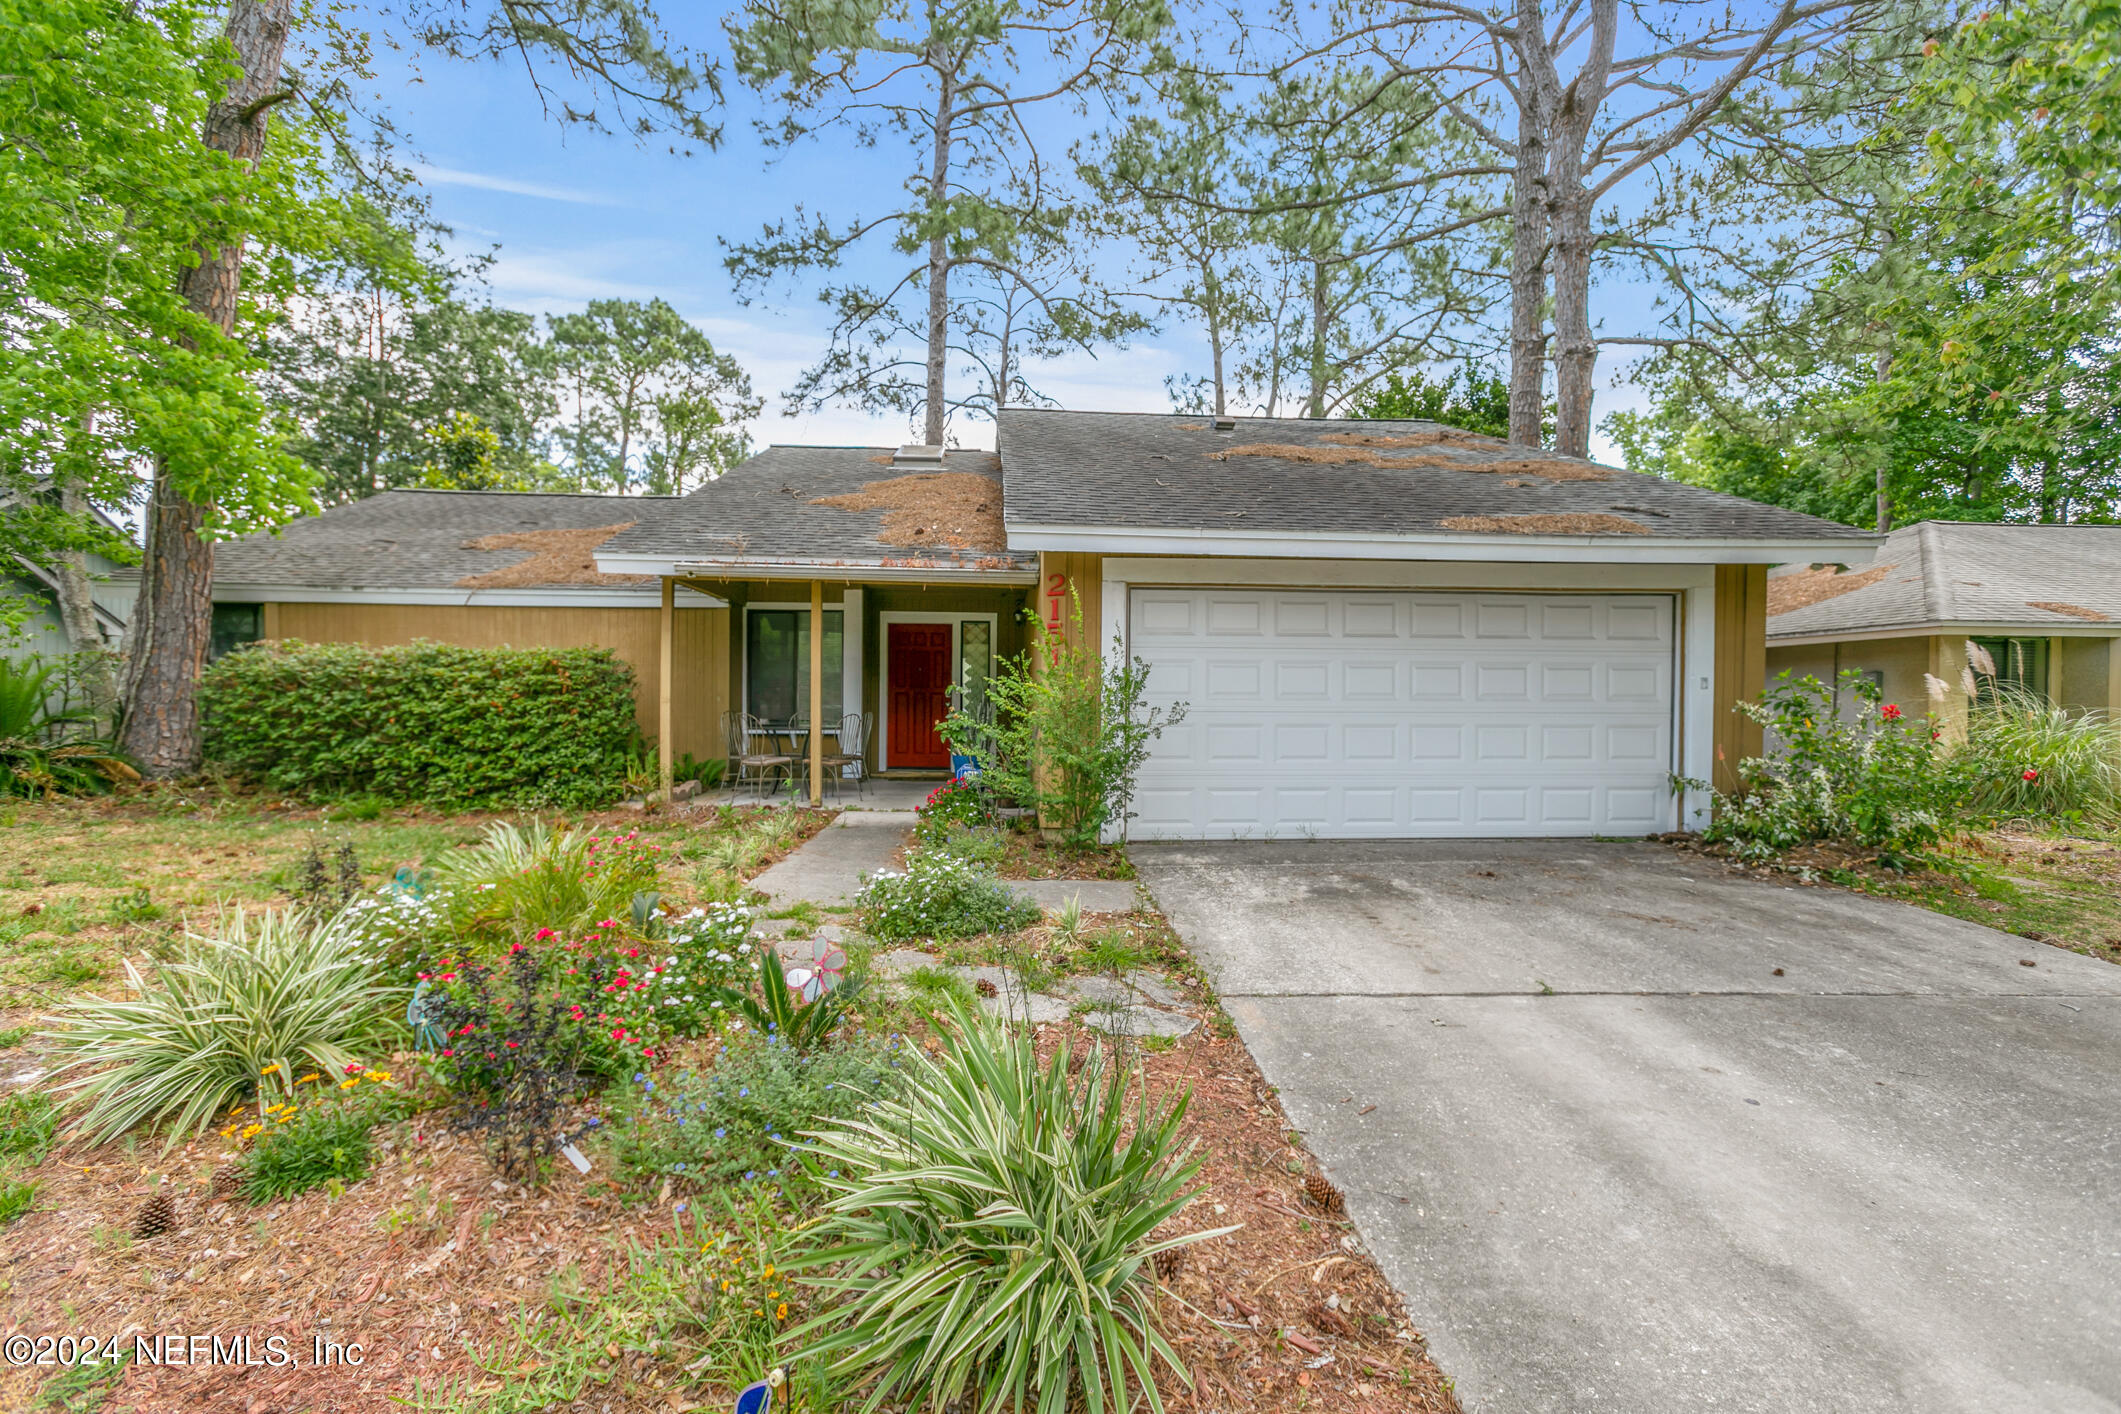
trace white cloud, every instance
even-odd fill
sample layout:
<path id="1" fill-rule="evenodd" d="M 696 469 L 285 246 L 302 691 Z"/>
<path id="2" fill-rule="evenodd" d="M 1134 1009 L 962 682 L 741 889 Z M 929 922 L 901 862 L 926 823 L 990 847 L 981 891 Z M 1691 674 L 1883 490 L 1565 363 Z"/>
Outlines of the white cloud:
<path id="1" fill-rule="evenodd" d="M 621 204 L 616 198 L 597 193 L 482 173 L 418 163 L 412 169 L 422 181 L 434 185 L 458 186 L 575 204 L 602 206 L 613 206 Z"/>

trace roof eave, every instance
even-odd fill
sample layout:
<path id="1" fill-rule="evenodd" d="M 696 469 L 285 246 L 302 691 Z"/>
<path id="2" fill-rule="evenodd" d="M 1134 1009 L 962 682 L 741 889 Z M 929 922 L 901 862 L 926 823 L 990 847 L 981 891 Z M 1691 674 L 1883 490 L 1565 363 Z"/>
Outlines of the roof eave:
<path id="1" fill-rule="evenodd" d="M 1039 581 L 1036 567 L 906 562 L 821 561 L 740 557 L 697 559 L 665 555 L 631 554 L 596 558 L 599 569 L 608 573 L 646 574 L 715 581 L 817 581 L 837 583 L 934 583 L 958 581 L 1031 585 Z"/>
<path id="2" fill-rule="evenodd" d="M 1801 630 L 1776 633 L 1771 620 L 1767 639 L 1769 646 L 1793 647 L 1838 642 L 1867 641 L 1909 637 L 1948 636 L 2050 637 L 2121 637 L 2121 621 L 2072 621 L 2064 623 L 1999 620 L 1927 621 L 1854 628 Z"/>
<path id="3" fill-rule="evenodd" d="M 1688 537 L 1613 535 L 1525 535 L 1470 533 L 1352 536 L 1336 532 L 1236 531 L 1218 527 L 1166 528 L 1096 526 L 1009 522 L 1008 532 L 1011 549 L 1084 552 L 1112 555 L 1220 555 L 1275 558 L 1506 561 L 1573 563 L 1775 564 L 1826 559 L 1852 566 L 1868 564 L 1884 538 L 1872 535 L 1825 537 Z"/>

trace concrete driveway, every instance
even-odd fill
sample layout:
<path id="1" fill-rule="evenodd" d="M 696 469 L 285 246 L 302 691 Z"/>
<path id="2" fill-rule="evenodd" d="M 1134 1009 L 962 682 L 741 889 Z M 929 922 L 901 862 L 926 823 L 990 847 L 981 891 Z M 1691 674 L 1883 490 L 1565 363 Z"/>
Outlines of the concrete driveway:
<path id="1" fill-rule="evenodd" d="M 1470 1411 L 1895 1411 L 2054 1414 L 2121 1410 L 2121 968 L 1901 905 L 1748 879 L 1654 845 L 1574 840 L 1135 846 L 1141 877 L 1212 976 L 1254 1056 L 1348 1199 L 1353 1214 Z"/>

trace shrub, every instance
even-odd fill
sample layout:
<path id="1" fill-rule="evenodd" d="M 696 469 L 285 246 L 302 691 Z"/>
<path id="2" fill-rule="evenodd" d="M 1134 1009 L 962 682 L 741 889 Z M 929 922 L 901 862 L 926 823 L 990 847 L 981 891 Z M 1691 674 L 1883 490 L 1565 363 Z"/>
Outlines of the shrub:
<path id="1" fill-rule="evenodd" d="M 137 773 L 119 757 L 113 745 L 96 735 L 93 711 L 77 704 L 67 660 L 48 662 L 34 654 L 19 659 L 0 656 L 0 797 L 93 793 L 108 790 L 113 783 L 138 780 Z"/>
<path id="2" fill-rule="evenodd" d="M 637 1073 L 608 1130 L 615 1161 L 634 1177 L 670 1176 L 692 1185 L 734 1181 L 808 1182 L 790 1147 L 804 1131 L 824 1120 L 855 1116 L 875 1100 L 895 1093 L 901 1047 L 898 1041 L 861 1037 L 835 1047 L 804 1054 L 770 1033 L 747 1032 L 731 1039 L 710 1070 L 657 1077 Z"/>
<path id="3" fill-rule="evenodd" d="M 440 989 L 421 999 L 421 1019 L 441 1034 L 433 1065 L 436 1078 L 461 1101 L 449 1120 L 454 1129 L 481 1137 L 496 1168 L 510 1179 L 530 1179 L 542 1160 L 585 1132 L 588 1126 L 566 1127 L 573 1104 L 599 1079 L 618 1074 L 634 1055 L 654 1057 L 640 1032 L 604 1009 L 611 976 L 603 959 L 580 945 L 534 946 L 515 944 L 504 964 L 467 961 L 428 979 Z"/>
<path id="4" fill-rule="evenodd" d="M 970 864 L 991 868 L 1002 860 L 1007 852 L 1007 839 L 999 828 L 975 827 L 951 827 L 934 847 L 951 856 Z"/>
<path id="5" fill-rule="evenodd" d="M 261 1114 L 272 1101 L 292 1099 L 295 1075 L 311 1070 L 343 1074 L 360 1052 L 385 1046 L 400 1030 L 394 1014 L 405 993 L 378 980 L 370 947 L 338 917 L 319 922 L 298 911 L 267 911 L 260 915 L 226 914 L 215 935 L 189 935 L 177 962 L 151 962 L 145 976 L 127 959 L 124 964 L 132 1000 L 83 998 L 47 1019 L 64 1029 L 46 1032 L 60 1061 L 54 1076 L 84 1070 L 91 1072 L 60 1087 L 91 1106 L 77 1126 L 99 1142 L 143 1123 L 169 1122 L 172 1139 L 204 1130 L 227 1109 L 253 1101 Z"/>
<path id="6" fill-rule="evenodd" d="M 7 1177 L 0 1177 L 0 1227 L 9 1224 L 29 1211 L 33 1205 L 37 1186 L 34 1182 Z"/>
<path id="7" fill-rule="evenodd" d="M 1857 703 L 1854 722 L 1836 717 L 1832 692 L 1812 676 L 1792 682 L 1785 672 L 1757 703 L 1739 703 L 1738 709 L 1762 725 L 1782 747 L 1778 755 L 1741 761 L 1737 771 L 1745 789 L 1736 796 L 1719 795 L 1705 839 L 1728 844 L 1739 859 L 1768 860 L 1810 843 L 1835 842 L 1872 851 L 1880 862 L 1896 868 L 1926 860 L 1948 824 L 1963 817 L 1968 798 L 1970 757 L 1955 761 L 1928 718 L 1914 721 L 1896 704 L 1883 704 L 1878 686 L 1853 671 L 1842 674 L 1842 687 Z"/>
<path id="8" fill-rule="evenodd" d="M 1077 606 L 1072 636 L 1062 639 L 1041 628 L 1040 640 L 1018 657 L 998 662 L 985 685 L 986 705 L 978 710 L 959 703 L 938 730 L 954 750 L 979 759 L 982 785 L 1022 805 L 1034 806 L 1071 849 L 1096 846 L 1108 824 L 1124 832 L 1138 772 L 1156 738 L 1186 717 L 1187 703 L 1144 710 L 1150 668 L 1145 659 L 1127 657 L 1123 638 L 1116 636 L 1108 656 L 1101 657 L 1086 634 Z"/>
<path id="9" fill-rule="evenodd" d="M 1153 1109 L 1096 1048 L 1074 1076 L 1067 1045 L 1042 1065 L 1030 1037 L 960 1008 L 956 1035 L 939 1061 L 911 1052 L 901 1094 L 820 1131 L 811 1154 L 830 1199 L 816 1234 L 821 1246 L 787 1265 L 823 1273 L 807 1281 L 833 1296 L 835 1307 L 790 1334 L 810 1341 L 789 1363 L 830 1360 L 829 1373 L 871 1380 L 864 1410 L 892 1405 L 1037 1410 L 1160 1408 L 1156 1364 L 1191 1384 L 1184 1366 L 1157 1326 L 1153 1255 L 1220 1234 L 1202 1231 L 1156 1242 L 1152 1232 L 1184 1206 L 1200 1162 L 1176 1146 L 1186 1098 Z"/>
<path id="10" fill-rule="evenodd" d="M 755 947 L 750 941 L 751 911 L 740 905 L 718 902 L 695 908 L 668 923 L 666 932 L 648 947 L 646 963 L 630 959 L 622 965 L 613 980 L 631 985 L 633 1005 L 627 1009 L 655 1037 L 692 1038 L 717 1029 L 728 1014 L 724 990 L 740 984 L 750 970 Z"/>
<path id="11" fill-rule="evenodd" d="M 856 897 L 865 929 L 876 938 L 889 941 L 917 938 L 953 939 L 1021 929 L 1037 922 L 1041 911 L 1029 898 L 1010 889 L 981 868 L 941 853 L 923 851 L 911 856 L 904 872 L 881 871 L 867 879 Z"/>
<path id="12" fill-rule="evenodd" d="M 978 779 L 954 779 L 936 788 L 917 811 L 915 830 L 917 840 L 925 846 L 940 843 L 954 826 L 966 828 L 994 823 L 996 816 L 994 793 Z"/>
<path id="13" fill-rule="evenodd" d="M 477 846 L 452 852 L 432 873 L 431 889 L 460 929 L 523 936 L 541 928 L 572 935 L 606 924 L 618 925 L 632 917 L 636 896 L 656 888 L 661 847 L 642 840 L 637 833 L 607 836 L 550 827 L 538 821 L 525 828 L 504 822 L 489 826 L 485 839 Z"/>
<path id="14" fill-rule="evenodd" d="M 216 660 L 201 677 L 200 691 L 208 761 L 273 789 L 310 796 L 374 795 L 395 801 L 593 807 L 615 800 L 624 788 L 626 751 L 636 728 L 632 669 L 606 649 L 479 649 L 425 642 L 399 647 L 288 642 L 251 647 Z"/>
<path id="15" fill-rule="evenodd" d="M 2053 703 L 2044 696 L 2007 683 L 1994 683 L 1988 699 L 1970 710 L 1966 751 L 1975 765 L 1977 808 L 1990 816 L 2061 817 L 2074 815 L 2105 824 L 2121 817 L 2121 731 L 2104 712 L 2072 712 Z"/>

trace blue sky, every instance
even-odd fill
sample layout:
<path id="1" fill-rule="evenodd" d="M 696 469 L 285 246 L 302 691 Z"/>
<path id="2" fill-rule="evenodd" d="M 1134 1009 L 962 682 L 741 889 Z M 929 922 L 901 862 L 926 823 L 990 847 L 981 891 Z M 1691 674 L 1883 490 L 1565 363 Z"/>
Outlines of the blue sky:
<path id="1" fill-rule="evenodd" d="M 578 310 L 592 297 L 664 298 L 742 362 L 769 404 L 752 429 L 755 442 L 896 444 L 909 438 L 905 420 L 842 407 L 786 417 L 780 395 L 825 347 L 824 320 L 811 285 L 776 290 L 743 304 L 723 267 L 721 238 L 749 236 L 802 201 L 837 218 L 884 210 L 897 196 L 898 169 L 846 141 L 814 141 L 771 154 L 750 129 L 755 107 L 740 84 L 730 84 L 725 145 L 718 151 L 676 156 L 662 143 L 609 135 L 549 118 L 519 64 L 448 64 L 422 56 L 416 64 L 385 49 L 379 55 L 379 94 L 408 141 L 437 218 L 454 228 L 458 251 L 496 251 L 488 279 L 494 302 L 542 314 Z M 1123 348 L 1070 357 L 1044 369 L 1037 386 L 1069 408 L 1166 411 L 1165 376 L 1206 367 L 1205 347 L 1191 328 L 1175 325 Z M 698 7 L 681 36 L 713 53 L 722 52 L 712 9 Z M 1607 387 L 1619 359 L 1609 354 L 1602 362 L 1599 414 L 1638 403 L 1631 390 Z M 956 434 L 970 445 L 992 445 L 991 424 L 961 421 Z M 555 93 L 583 103 L 583 94 L 562 84 Z"/>

